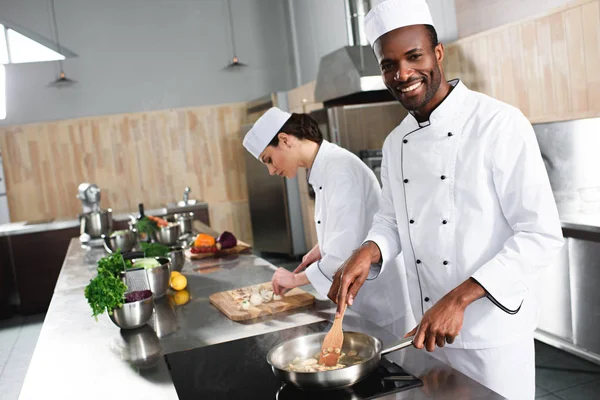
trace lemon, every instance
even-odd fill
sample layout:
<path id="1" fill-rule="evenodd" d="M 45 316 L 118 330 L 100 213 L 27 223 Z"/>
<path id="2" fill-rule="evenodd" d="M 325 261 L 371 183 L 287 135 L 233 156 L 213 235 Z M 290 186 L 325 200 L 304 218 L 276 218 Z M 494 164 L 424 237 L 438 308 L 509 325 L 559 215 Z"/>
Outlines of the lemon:
<path id="1" fill-rule="evenodd" d="M 176 305 L 180 306 L 185 304 L 189 302 L 190 296 L 189 292 L 186 290 L 181 290 L 179 291 L 178 291 L 174 294 L 173 299 Z"/>
<path id="2" fill-rule="evenodd" d="M 172 276 L 170 280 L 170 284 L 172 289 L 179 291 L 185 289 L 187 285 L 187 278 L 183 275 L 179 274 L 179 275 Z"/>
<path id="3" fill-rule="evenodd" d="M 172 271 L 171 274 L 170 279 L 171 279 L 175 276 L 179 275 L 183 275 L 180 272 L 176 271 Z"/>

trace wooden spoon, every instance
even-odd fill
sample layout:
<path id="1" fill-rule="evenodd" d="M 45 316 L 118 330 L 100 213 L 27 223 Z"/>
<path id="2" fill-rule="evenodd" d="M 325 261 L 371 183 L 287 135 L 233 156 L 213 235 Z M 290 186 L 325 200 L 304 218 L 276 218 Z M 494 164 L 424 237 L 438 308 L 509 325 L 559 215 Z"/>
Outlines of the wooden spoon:
<path id="1" fill-rule="evenodd" d="M 319 360 L 319 364 L 329 366 L 333 366 L 337 365 L 340 356 L 344 338 L 343 339 L 342 323 L 343 317 L 346 309 L 346 305 L 344 305 L 340 316 L 335 319 L 332 327 L 325 338 L 322 346 Z"/>

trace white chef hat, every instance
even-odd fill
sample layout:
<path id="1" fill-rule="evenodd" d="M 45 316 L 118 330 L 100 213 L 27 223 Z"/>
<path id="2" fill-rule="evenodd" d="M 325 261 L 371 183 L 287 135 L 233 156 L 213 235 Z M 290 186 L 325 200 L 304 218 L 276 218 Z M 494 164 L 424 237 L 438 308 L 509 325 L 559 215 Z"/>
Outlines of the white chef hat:
<path id="1" fill-rule="evenodd" d="M 254 157 L 258 159 L 260 155 L 275 136 L 279 133 L 281 128 L 291 116 L 291 114 L 276 107 L 272 107 L 256 121 L 252 128 L 245 136 L 243 140 L 243 145 Z"/>
<path id="2" fill-rule="evenodd" d="M 426 0 L 384 0 L 371 9 L 364 19 L 365 32 L 368 39 L 372 46 L 376 40 L 383 35 L 391 31 L 402 27 L 414 25 L 434 25 L 430 10 Z"/>

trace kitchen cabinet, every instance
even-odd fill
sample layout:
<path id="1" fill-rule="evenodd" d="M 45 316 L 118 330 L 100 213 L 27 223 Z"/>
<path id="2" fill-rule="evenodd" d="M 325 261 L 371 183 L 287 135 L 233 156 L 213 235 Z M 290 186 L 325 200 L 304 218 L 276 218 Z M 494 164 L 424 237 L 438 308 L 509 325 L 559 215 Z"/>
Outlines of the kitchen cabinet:
<path id="1" fill-rule="evenodd" d="M 600 355 L 600 292 L 597 287 L 600 280 L 600 235 L 595 235 L 594 241 L 584 237 L 571 238 L 568 243 L 569 251 L 572 262 L 572 267 L 570 273 L 570 284 L 572 296 L 573 318 L 573 341 L 576 346 Z"/>
<path id="2" fill-rule="evenodd" d="M 79 226 L 71 228 L 11 236 L 7 237 L 11 250 L 11 261 L 14 268 L 15 281 L 20 301 L 18 309 L 20 313 L 25 315 L 46 312 L 53 294 L 55 285 L 65 257 L 71 238 L 79 236 Z"/>
<path id="3" fill-rule="evenodd" d="M 8 240 L 6 237 L 0 237 L 0 319 L 2 319 L 10 317 L 12 313 L 12 308 L 10 304 L 10 299 L 13 292 L 14 282 L 12 271 L 12 266 L 10 256 L 10 250 Z"/>
<path id="4" fill-rule="evenodd" d="M 538 295 L 540 303 L 540 312 L 536 334 L 537 339 L 580 356 L 589 360 L 600 364 L 600 293 L 598 286 L 600 279 L 600 228 L 586 229 L 572 228 L 563 228 L 563 233 L 565 237 L 565 244 L 555 263 L 543 271 L 538 287 Z"/>

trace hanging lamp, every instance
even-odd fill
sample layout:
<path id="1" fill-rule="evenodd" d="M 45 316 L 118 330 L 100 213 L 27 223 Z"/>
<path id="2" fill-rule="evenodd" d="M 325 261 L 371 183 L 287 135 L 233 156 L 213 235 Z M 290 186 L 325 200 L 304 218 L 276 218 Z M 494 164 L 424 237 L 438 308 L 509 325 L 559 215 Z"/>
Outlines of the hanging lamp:
<path id="1" fill-rule="evenodd" d="M 230 34 L 232 45 L 233 54 L 232 61 L 223 69 L 236 69 L 247 66 L 247 64 L 241 63 L 237 55 L 235 40 L 234 25 L 231 7 L 230 0 L 226 0 L 228 8 L 229 22 L 230 30 Z"/>
<path id="2" fill-rule="evenodd" d="M 62 88 L 71 86 L 77 82 L 67 77 L 64 71 L 63 64 L 62 60 L 58 60 L 60 70 L 58 78 L 49 84 L 50 87 Z M 53 26 L 58 53 L 62 55 L 62 49 L 60 43 L 59 37 L 59 33 L 56 16 L 55 9 L 54 0 L 50 0 L 51 4 L 51 10 L 53 22 Z"/>

